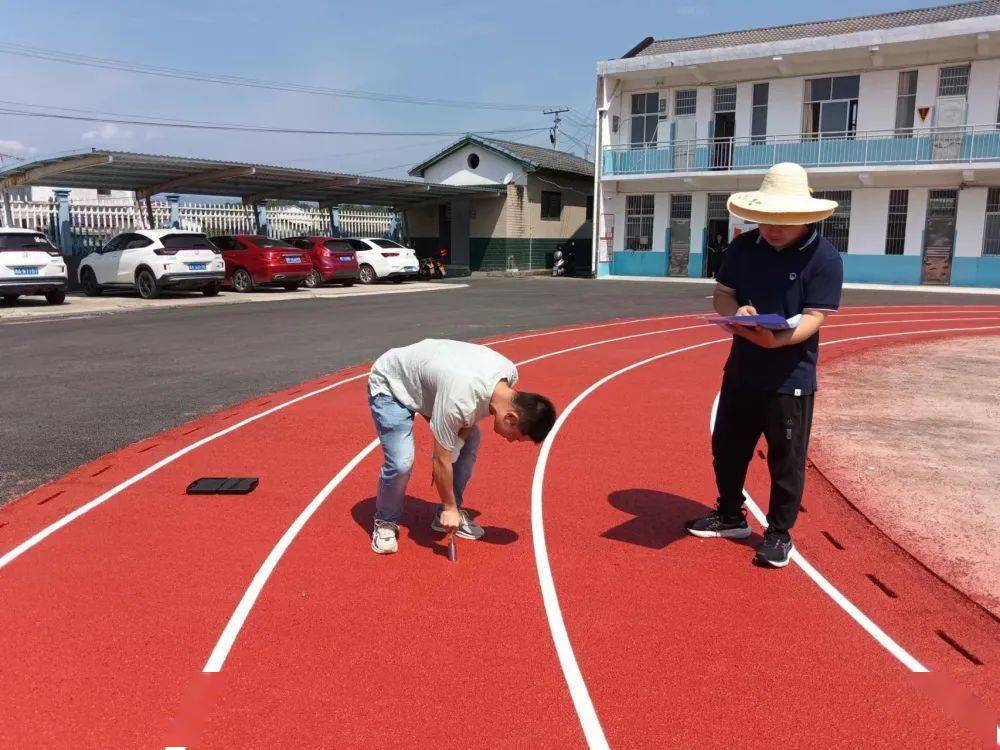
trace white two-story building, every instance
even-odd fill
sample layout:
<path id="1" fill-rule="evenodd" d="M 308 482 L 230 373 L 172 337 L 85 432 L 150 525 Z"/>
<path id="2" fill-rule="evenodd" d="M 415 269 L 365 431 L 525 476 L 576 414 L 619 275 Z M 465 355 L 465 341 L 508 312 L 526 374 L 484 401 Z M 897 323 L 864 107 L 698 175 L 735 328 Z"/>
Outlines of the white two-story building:
<path id="1" fill-rule="evenodd" d="M 602 145 L 595 180 L 595 269 L 598 274 L 709 277 L 719 257 L 715 249 L 749 227 L 729 216 L 725 206 L 729 193 L 757 188 L 765 170 L 776 162 L 793 161 L 807 167 L 815 194 L 838 201 L 841 208 L 821 225 L 821 232 L 843 253 L 846 281 L 1000 287 L 1000 0 L 661 41 L 647 38 L 622 58 L 598 63 L 598 143 Z"/>

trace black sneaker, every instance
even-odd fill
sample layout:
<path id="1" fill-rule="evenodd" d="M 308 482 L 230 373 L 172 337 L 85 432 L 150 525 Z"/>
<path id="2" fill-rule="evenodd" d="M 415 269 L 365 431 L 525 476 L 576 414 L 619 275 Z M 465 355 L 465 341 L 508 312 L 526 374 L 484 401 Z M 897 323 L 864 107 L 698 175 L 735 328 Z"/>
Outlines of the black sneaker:
<path id="1" fill-rule="evenodd" d="M 788 535 L 774 533 L 766 533 L 763 544 L 756 551 L 755 560 L 759 563 L 779 568 L 786 566 L 789 562 L 789 557 L 794 545 Z"/>
<path id="2" fill-rule="evenodd" d="M 685 528 L 689 534 L 703 538 L 712 538 L 719 537 L 741 539 L 749 537 L 752 532 L 743 514 L 734 518 L 726 518 L 721 515 L 718 510 L 714 510 L 703 517 L 691 520 L 685 523 Z"/>

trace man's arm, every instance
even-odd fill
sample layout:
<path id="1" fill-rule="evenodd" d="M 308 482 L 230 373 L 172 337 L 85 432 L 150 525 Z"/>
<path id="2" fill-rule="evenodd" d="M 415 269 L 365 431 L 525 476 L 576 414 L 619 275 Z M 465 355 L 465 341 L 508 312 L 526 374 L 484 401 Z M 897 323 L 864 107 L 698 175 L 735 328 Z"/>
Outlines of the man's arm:
<path id="1" fill-rule="evenodd" d="M 460 525 L 460 518 L 454 493 L 452 452 L 443 446 L 435 439 L 432 461 L 432 480 L 444 508 L 440 518 L 441 525 L 452 531 Z"/>

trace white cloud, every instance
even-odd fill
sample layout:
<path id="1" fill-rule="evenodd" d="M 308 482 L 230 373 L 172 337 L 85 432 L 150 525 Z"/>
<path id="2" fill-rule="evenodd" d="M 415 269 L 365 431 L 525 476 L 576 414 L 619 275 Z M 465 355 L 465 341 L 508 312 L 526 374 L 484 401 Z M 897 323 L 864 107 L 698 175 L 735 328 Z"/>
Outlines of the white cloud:
<path id="1" fill-rule="evenodd" d="M 102 141 L 121 140 L 126 140 L 132 137 L 132 131 L 120 127 L 119 125 L 111 123 L 105 123 L 94 129 L 86 131 L 80 135 L 83 141 L 91 141 L 98 140 Z"/>
<path id="2" fill-rule="evenodd" d="M 29 146 L 18 140 L 0 140 L 0 152 L 15 156 L 24 156 L 36 154 L 38 149 L 32 146 Z"/>

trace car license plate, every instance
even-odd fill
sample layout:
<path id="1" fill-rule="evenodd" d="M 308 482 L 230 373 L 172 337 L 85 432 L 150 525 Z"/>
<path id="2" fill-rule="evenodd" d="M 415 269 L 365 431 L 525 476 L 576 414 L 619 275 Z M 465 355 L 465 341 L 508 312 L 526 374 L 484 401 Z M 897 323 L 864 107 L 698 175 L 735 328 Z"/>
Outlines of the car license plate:
<path id="1" fill-rule="evenodd" d="M 352 260 L 352 256 L 341 256 L 339 257 L 340 261 L 348 262 Z"/>
<path id="2" fill-rule="evenodd" d="M 287 263 L 301 263 L 301 256 L 295 255 L 289 255 L 284 256 Z"/>
<path id="3" fill-rule="evenodd" d="M 38 267 L 13 267 L 12 269 L 15 276 L 31 276 L 38 275 L 39 271 Z"/>
<path id="4" fill-rule="evenodd" d="M 205 271 L 207 267 L 206 263 L 188 263 L 189 270 L 194 271 Z"/>

